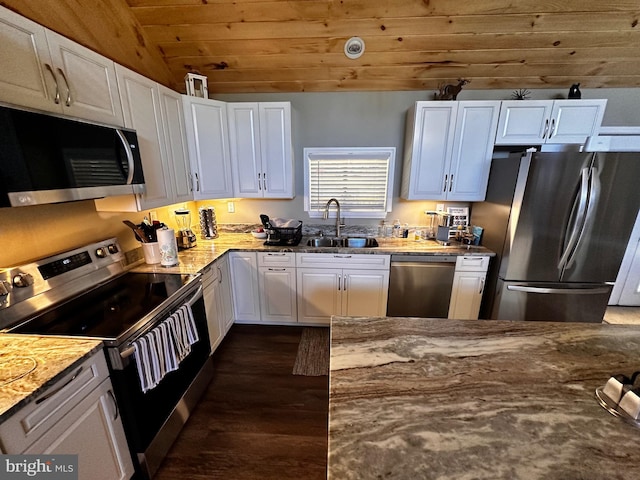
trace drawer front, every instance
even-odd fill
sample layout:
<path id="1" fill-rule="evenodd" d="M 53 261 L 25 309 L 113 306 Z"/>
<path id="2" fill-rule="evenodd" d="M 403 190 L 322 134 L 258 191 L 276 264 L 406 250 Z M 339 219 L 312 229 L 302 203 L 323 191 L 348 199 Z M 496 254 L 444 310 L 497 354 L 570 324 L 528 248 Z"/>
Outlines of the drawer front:
<path id="1" fill-rule="evenodd" d="M 388 270 L 390 265 L 390 255 L 369 254 L 311 253 L 296 253 L 296 267 L 323 268 L 334 268 L 338 267 L 343 268 L 372 269 L 377 269 Z"/>
<path id="2" fill-rule="evenodd" d="M 73 367 L 69 373 L 35 397 L 32 402 L 22 408 L 0 426 L 0 442 L 5 453 L 12 454 L 22 453 L 25 449 L 53 427 L 58 421 L 79 403 L 95 388 L 109 376 L 108 369 L 103 351 L 101 350 L 84 361 Z"/>
<path id="3" fill-rule="evenodd" d="M 289 252 L 258 252 L 258 266 L 261 267 L 277 266 L 280 267 L 296 267 L 295 253 Z"/>
<path id="4" fill-rule="evenodd" d="M 475 271 L 486 272 L 488 268 L 490 257 L 488 256 L 475 256 L 461 256 L 457 257 L 456 262 L 456 271 Z"/>

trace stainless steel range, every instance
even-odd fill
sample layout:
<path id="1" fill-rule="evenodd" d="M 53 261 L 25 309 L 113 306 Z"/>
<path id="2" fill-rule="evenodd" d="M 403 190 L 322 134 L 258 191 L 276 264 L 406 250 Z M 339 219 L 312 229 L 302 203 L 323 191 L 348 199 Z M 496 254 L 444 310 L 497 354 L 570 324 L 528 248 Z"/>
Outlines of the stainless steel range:
<path id="1" fill-rule="evenodd" d="M 111 372 L 111 378 L 137 473 L 137 478 L 152 478 L 161 462 L 211 378 L 213 370 L 210 360 L 210 346 L 200 276 L 163 273 L 133 273 L 124 267 L 124 255 L 116 239 L 112 238 L 0 272 L 0 329 L 5 332 L 95 338 L 103 341 Z M 185 307 L 191 312 L 197 340 L 192 344 L 176 370 L 167 372 L 153 389 L 143 388 L 140 372 L 142 356 L 140 350 L 141 338 L 147 338 Z"/>

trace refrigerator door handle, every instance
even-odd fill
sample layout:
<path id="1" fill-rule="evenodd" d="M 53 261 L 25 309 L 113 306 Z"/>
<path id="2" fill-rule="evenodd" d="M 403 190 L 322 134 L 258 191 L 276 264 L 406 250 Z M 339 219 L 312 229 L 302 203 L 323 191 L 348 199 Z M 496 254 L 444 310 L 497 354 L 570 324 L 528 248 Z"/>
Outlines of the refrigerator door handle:
<path id="1" fill-rule="evenodd" d="M 580 245 L 593 225 L 595 217 L 595 207 L 599 200 L 601 188 L 601 184 L 599 176 L 599 171 L 597 167 L 591 167 L 589 197 L 585 219 L 585 221 L 582 229 L 570 256 L 567 261 L 566 268 L 571 268 L 575 262 Z"/>
<path id="2" fill-rule="evenodd" d="M 570 219 L 575 217 L 575 222 L 564 250 L 561 256 L 557 267 L 561 274 L 564 270 L 578 240 L 584 223 L 584 218 L 586 214 L 587 208 L 589 188 L 589 167 L 584 167 L 581 172 L 581 187 L 576 199 L 572 210 Z M 577 212 L 574 217 L 574 213 L 576 210 L 576 203 L 578 204 L 577 208 Z"/>
<path id="3" fill-rule="evenodd" d="M 573 295 L 588 294 L 586 295 L 595 294 L 604 294 L 610 291 L 610 287 L 588 287 L 576 289 L 540 287 L 521 285 L 508 285 L 506 290 L 515 291 L 528 293 L 549 294 Z"/>

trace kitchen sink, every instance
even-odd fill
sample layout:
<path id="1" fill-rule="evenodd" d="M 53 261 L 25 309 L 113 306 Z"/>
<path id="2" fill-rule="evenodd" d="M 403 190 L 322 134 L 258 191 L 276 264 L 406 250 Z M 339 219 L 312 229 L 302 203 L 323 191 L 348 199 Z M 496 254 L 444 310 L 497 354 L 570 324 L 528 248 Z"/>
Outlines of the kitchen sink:
<path id="1" fill-rule="evenodd" d="M 317 237 L 312 237 L 308 239 L 306 245 L 314 247 L 337 247 L 360 248 L 364 248 L 379 247 L 378 243 L 375 238 L 371 237 L 331 237 L 319 236 Z"/>

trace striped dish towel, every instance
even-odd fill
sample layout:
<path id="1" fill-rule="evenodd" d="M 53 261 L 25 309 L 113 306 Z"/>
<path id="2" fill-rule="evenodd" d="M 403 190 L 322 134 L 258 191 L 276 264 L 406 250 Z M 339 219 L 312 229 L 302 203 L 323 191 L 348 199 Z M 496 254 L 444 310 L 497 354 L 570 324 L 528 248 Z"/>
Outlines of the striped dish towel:
<path id="1" fill-rule="evenodd" d="M 188 304 L 183 304 L 179 309 L 157 326 L 133 342 L 135 362 L 142 391 L 145 393 L 157 386 L 167 373 L 177 370 L 181 361 L 188 356 L 191 351 L 191 345 L 197 342 L 199 338 L 191 308 Z"/>

